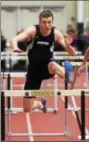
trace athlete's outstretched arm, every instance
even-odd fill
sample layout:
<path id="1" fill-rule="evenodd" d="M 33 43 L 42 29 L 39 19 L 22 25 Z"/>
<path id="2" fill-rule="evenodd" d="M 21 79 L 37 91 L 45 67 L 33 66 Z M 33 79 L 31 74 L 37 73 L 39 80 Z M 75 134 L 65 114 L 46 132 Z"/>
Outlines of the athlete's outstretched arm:
<path id="1" fill-rule="evenodd" d="M 56 29 L 55 30 L 55 40 L 57 43 L 62 45 L 63 47 L 69 54 L 70 55 L 74 56 L 75 54 L 75 50 L 71 45 L 73 39 L 71 39 L 73 38 L 68 35 L 64 38 L 63 34 Z"/>
<path id="2" fill-rule="evenodd" d="M 78 67 L 77 75 L 79 76 L 83 71 L 86 63 L 89 58 L 89 46 L 86 50 L 83 61 L 79 68 Z"/>
<path id="3" fill-rule="evenodd" d="M 70 88 L 71 89 L 73 89 L 78 75 L 79 77 L 81 73 L 82 75 L 82 73 L 84 69 L 84 67 L 89 57 L 89 47 L 88 47 L 85 53 L 84 58 L 82 64 L 78 67 L 77 65 L 75 69 L 72 85 L 71 83 Z"/>
<path id="4" fill-rule="evenodd" d="M 33 26 L 27 29 L 23 32 L 16 36 L 12 38 L 10 42 L 11 44 L 11 46 L 14 52 L 21 52 L 21 49 L 18 48 L 18 42 L 20 42 L 26 40 L 26 39 L 30 41 L 31 40 L 35 37 L 36 31 L 36 30 L 35 26 Z"/>
<path id="5" fill-rule="evenodd" d="M 85 65 L 89 57 L 89 46 L 86 50 L 82 64 L 82 66 L 86 66 Z"/>

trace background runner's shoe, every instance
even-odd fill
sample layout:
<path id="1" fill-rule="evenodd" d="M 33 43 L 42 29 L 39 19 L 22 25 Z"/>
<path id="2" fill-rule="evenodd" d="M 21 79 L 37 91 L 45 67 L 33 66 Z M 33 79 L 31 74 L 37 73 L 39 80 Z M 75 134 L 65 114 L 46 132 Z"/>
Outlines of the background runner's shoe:
<path id="1" fill-rule="evenodd" d="M 46 102 L 45 98 L 41 98 L 41 100 L 39 102 L 38 100 L 34 100 L 32 107 L 32 110 L 34 110 L 38 109 L 43 111 L 44 112 L 48 111 L 47 110 L 46 106 Z"/>
<path id="2" fill-rule="evenodd" d="M 47 110 L 46 106 L 47 100 L 46 102 L 45 98 L 41 98 L 41 102 L 43 106 L 42 110 L 44 111 L 42 112 L 46 112 Z"/>
<path id="3" fill-rule="evenodd" d="M 68 83 L 72 83 L 73 81 L 73 72 L 68 72 Z"/>
<path id="4" fill-rule="evenodd" d="M 74 68 L 72 64 L 71 65 L 71 61 L 70 63 L 67 59 L 64 63 L 64 67 L 68 75 L 68 83 L 72 83 L 73 79 L 73 74 Z"/>
<path id="5" fill-rule="evenodd" d="M 70 63 L 67 59 L 64 63 L 64 67 L 67 72 L 73 72 L 74 71 L 74 67 L 73 66 L 71 63 L 71 61 Z"/>

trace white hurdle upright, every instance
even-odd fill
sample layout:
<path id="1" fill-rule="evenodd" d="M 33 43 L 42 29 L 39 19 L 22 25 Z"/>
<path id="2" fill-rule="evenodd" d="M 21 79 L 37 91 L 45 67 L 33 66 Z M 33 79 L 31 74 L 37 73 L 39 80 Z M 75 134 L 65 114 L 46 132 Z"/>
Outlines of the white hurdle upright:
<path id="1" fill-rule="evenodd" d="M 58 100 L 57 97 L 58 99 L 57 92 L 55 92 L 54 99 L 54 112 L 57 112 L 58 110 Z M 58 79 L 57 81 L 58 76 L 56 75 L 53 77 L 54 81 L 54 91 L 58 89 Z"/>

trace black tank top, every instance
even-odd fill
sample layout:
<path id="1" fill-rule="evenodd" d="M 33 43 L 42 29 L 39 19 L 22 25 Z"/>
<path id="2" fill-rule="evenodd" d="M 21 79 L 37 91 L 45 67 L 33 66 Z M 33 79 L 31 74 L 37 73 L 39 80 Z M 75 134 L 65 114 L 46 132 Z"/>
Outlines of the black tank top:
<path id="1" fill-rule="evenodd" d="M 43 36 L 40 32 L 40 26 L 39 25 L 35 25 L 36 29 L 36 35 L 34 39 L 32 41 L 28 48 L 29 48 L 28 56 L 29 60 L 48 60 L 52 58 L 53 57 L 54 43 L 54 27 L 52 27 L 50 34 L 47 36 Z"/>

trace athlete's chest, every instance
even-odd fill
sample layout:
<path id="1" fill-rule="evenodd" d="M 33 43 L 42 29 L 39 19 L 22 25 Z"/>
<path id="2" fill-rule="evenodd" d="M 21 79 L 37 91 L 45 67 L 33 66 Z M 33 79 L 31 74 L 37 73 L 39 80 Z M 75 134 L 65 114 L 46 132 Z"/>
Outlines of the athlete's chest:
<path id="1" fill-rule="evenodd" d="M 38 36 L 38 34 L 35 38 L 35 39 L 34 43 L 39 46 L 43 46 L 48 47 L 52 44 L 53 40 L 52 40 L 51 36 L 47 37 Z"/>

